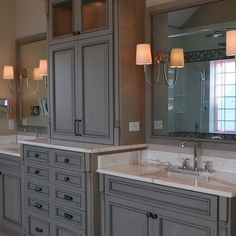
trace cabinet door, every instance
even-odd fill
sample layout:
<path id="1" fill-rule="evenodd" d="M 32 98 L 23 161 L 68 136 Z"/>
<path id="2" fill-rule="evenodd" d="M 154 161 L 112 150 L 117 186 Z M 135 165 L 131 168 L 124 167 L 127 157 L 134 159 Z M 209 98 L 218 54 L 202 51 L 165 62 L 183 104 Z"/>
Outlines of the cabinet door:
<path id="1" fill-rule="evenodd" d="M 217 222 L 207 220 L 191 216 L 187 214 L 184 215 L 169 211 L 161 210 L 155 210 L 157 211 L 153 214 L 156 216 L 154 220 L 154 236 L 214 236 L 218 235 L 217 230 Z"/>
<path id="2" fill-rule="evenodd" d="M 79 56 L 78 61 L 78 74 L 77 94 L 76 92 L 77 97 L 76 101 L 79 101 L 76 106 L 77 110 L 77 117 L 80 121 L 79 132 L 83 141 L 102 143 L 113 144 L 113 57 L 112 36 L 108 35 L 91 39 L 82 40 L 79 42 L 78 53 Z"/>
<path id="3" fill-rule="evenodd" d="M 113 197 L 106 197 L 105 202 L 105 236 L 153 236 L 153 219 L 147 216 L 151 211 L 152 213 L 152 208 L 148 207 L 143 204 L 134 203 L 134 202 Z"/>
<path id="4" fill-rule="evenodd" d="M 0 192 L 1 210 L 1 219 L 3 224 L 13 229 L 21 226 L 22 219 L 21 202 L 21 180 L 20 176 L 15 175 L 9 171 L 10 172 L 1 172 Z"/>
<path id="5" fill-rule="evenodd" d="M 49 79 L 50 87 L 50 98 L 51 108 L 50 112 L 51 130 L 51 135 L 53 138 L 64 139 L 68 139 L 72 140 L 76 138 L 75 134 L 75 69 L 76 57 L 75 59 L 76 43 L 67 43 L 62 45 L 58 45 L 50 47 L 50 81 Z"/>

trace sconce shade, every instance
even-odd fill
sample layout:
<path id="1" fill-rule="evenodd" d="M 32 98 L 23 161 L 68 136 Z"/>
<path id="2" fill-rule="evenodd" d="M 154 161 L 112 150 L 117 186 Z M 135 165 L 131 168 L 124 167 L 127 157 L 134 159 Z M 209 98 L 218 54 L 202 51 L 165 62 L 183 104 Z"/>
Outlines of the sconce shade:
<path id="1" fill-rule="evenodd" d="M 184 66 L 184 53 L 183 48 L 173 48 L 172 50 L 171 48 L 170 55 L 170 67 L 173 68 L 183 68 Z"/>
<path id="2" fill-rule="evenodd" d="M 138 44 L 136 47 L 136 65 L 148 65 L 152 64 L 152 60 L 151 49 L 150 44 Z"/>
<path id="3" fill-rule="evenodd" d="M 39 67 L 40 75 L 45 76 L 49 75 L 48 74 L 48 65 L 47 67 L 48 63 L 47 65 L 47 60 L 40 60 Z"/>
<path id="4" fill-rule="evenodd" d="M 14 78 L 14 70 L 13 66 L 4 66 L 3 77 L 3 79 L 9 80 L 13 80 Z"/>
<path id="5" fill-rule="evenodd" d="M 39 81 L 37 80 L 43 80 L 43 78 L 40 74 L 39 68 L 34 68 L 33 73 L 33 80 Z"/>
<path id="6" fill-rule="evenodd" d="M 226 36 L 226 55 L 229 56 L 236 56 L 236 30 L 229 30 L 231 31 L 227 31 Z"/>

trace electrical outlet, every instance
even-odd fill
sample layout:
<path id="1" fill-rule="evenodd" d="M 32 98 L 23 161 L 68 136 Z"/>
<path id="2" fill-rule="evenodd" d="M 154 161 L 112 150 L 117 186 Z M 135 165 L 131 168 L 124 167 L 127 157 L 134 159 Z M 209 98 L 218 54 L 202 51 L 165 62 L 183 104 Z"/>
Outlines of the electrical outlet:
<path id="1" fill-rule="evenodd" d="M 154 130 L 159 130 L 163 129 L 163 121 L 161 120 L 157 120 L 159 121 L 154 121 Z"/>
<path id="2" fill-rule="evenodd" d="M 28 123 L 27 118 L 23 118 L 22 121 L 22 125 L 27 126 Z"/>
<path id="3" fill-rule="evenodd" d="M 9 119 L 9 129 L 11 130 L 15 129 L 15 123 L 13 119 Z"/>
<path id="4" fill-rule="evenodd" d="M 135 132 L 140 131 L 140 122 L 129 122 L 129 132 Z"/>

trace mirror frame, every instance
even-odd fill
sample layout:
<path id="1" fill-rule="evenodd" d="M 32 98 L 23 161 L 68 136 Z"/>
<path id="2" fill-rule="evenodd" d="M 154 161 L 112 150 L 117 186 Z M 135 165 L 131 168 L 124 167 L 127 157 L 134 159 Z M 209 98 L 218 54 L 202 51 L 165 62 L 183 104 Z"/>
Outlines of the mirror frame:
<path id="1" fill-rule="evenodd" d="M 235 144 L 236 141 L 232 140 L 220 139 L 222 140 L 215 140 L 208 138 L 186 137 L 178 137 L 159 135 L 154 135 L 152 131 L 153 116 L 152 107 L 152 88 L 148 86 L 145 86 L 145 115 L 146 123 L 145 121 L 146 127 L 146 143 L 169 144 L 174 145 L 178 144 L 182 140 L 193 140 L 198 142 L 209 143 L 211 144 L 206 144 L 206 147 L 214 145 L 214 143 L 221 144 L 219 143 L 226 144 Z M 149 7 L 146 8 L 145 20 L 146 30 L 145 35 L 146 43 L 151 43 L 152 33 L 151 34 L 152 26 L 152 18 L 154 15 L 166 13 L 173 11 L 204 5 L 211 3 L 224 1 L 226 0 L 181 0 L 179 1 L 171 2 L 158 5 Z M 236 140 L 236 134 L 234 135 Z"/>
<path id="2" fill-rule="evenodd" d="M 16 96 L 16 115 L 17 121 L 16 119 L 17 128 L 19 132 L 39 132 L 43 134 L 46 134 L 48 131 L 49 125 L 48 123 L 47 127 L 35 126 L 25 126 L 21 124 L 21 112 L 22 100 L 21 93 L 17 93 Z M 20 65 L 19 58 L 19 52 L 20 46 L 35 42 L 43 40 L 47 40 L 47 33 L 43 33 L 39 34 L 22 38 L 16 40 L 16 74 L 19 74 L 19 63 Z M 17 88 L 19 85 L 19 81 L 17 78 L 16 83 Z M 50 89 L 47 89 L 47 95 L 49 99 L 49 94 L 48 90 Z M 47 54 L 48 56 L 48 51 Z"/>

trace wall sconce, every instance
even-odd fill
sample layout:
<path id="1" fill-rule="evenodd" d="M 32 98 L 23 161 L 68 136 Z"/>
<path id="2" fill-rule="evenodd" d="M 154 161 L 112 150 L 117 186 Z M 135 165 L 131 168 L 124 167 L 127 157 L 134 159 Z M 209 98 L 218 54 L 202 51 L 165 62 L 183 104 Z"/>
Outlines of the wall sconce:
<path id="1" fill-rule="evenodd" d="M 231 31 L 227 31 L 226 36 L 226 55 L 229 56 L 236 56 L 236 30 L 229 30 Z"/>
<path id="2" fill-rule="evenodd" d="M 184 67 L 184 52 L 182 48 L 175 48 L 171 49 L 170 54 L 170 60 L 169 67 L 175 69 L 175 74 L 174 79 L 172 83 L 170 83 L 167 74 L 167 69 L 166 67 L 168 58 L 168 54 L 167 52 L 163 50 L 158 51 L 155 57 L 155 61 L 157 65 L 157 75 L 156 79 L 153 84 L 148 78 L 147 67 L 147 66 L 152 64 L 152 60 L 151 49 L 150 44 L 138 44 L 136 50 L 136 65 L 143 65 L 144 67 L 144 71 L 146 80 L 149 86 L 156 86 L 160 78 L 161 64 L 162 66 L 163 72 L 166 85 L 171 88 L 176 84 L 178 76 L 178 69 L 180 69 Z"/>
<path id="3" fill-rule="evenodd" d="M 44 78 L 45 82 L 45 86 L 47 86 L 48 82 L 47 84 L 48 80 L 48 64 L 47 60 L 40 60 L 39 67 L 39 73 L 43 80 Z"/>

